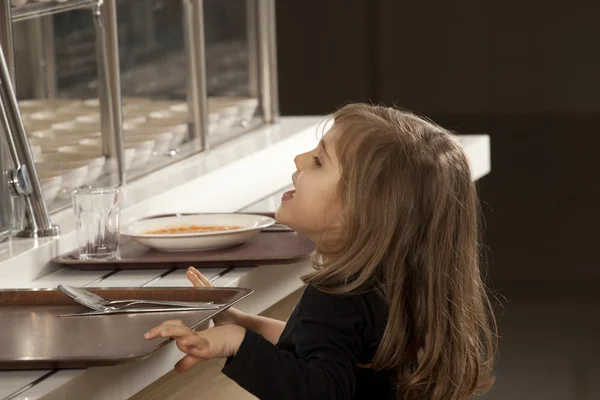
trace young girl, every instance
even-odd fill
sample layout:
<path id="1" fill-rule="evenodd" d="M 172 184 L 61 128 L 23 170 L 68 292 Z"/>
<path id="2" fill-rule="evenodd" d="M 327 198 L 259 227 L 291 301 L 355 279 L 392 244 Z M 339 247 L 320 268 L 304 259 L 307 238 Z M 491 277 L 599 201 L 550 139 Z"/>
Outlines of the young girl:
<path id="1" fill-rule="evenodd" d="M 174 367 L 178 371 L 185 371 L 201 360 L 222 357 L 230 358 L 222 372 L 260 399 L 437 399 L 444 400 L 461 399 L 486 390 L 493 382 L 492 369 L 495 347 L 495 323 L 480 274 L 478 256 L 478 203 L 467 160 L 455 136 L 436 125 L 410 113 L 385 107 L 352 103 L 332 115 L 334 123 L 316 148 L 295 158 L 297 170 L 292 177 L 295 190 L 286 193 L 276 214 L 277 220 L 313 240 L 316 245 L 313 272 L 303 278 L 308 287 L 287 323 L 251 315 L 232 308 L 215 318 L 215 328 L 194 333 L 179 321 L 167 321 L 146 333 L 145 338 L 172 337 L 187 355 Z M 195 286 L 212 286 L 198 271 L 190 268 L 187 276 Z"/>

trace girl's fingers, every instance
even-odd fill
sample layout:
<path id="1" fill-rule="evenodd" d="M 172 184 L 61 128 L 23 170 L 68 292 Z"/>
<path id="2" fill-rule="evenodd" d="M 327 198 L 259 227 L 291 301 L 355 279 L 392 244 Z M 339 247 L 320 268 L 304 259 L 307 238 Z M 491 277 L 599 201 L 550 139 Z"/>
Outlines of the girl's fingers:
<path id="1" fill-rule="evenodd" d="M 214 285 L 201 273 L 196 269 L 193 267 L 189 267 L 187 272 L 186 275 L 195 287 L 213 287 Z M 201 282 L 201 285 L 197 284 Z"/>
<path id="2" fill-rule="evenodd" d="M 183 373 L 191 368 L 200 361 L 201 361 L 201 359 L 188 355 L 186 355 L 186 356 L 179 361 L 178 361 L 174 367 L 175 372 L 179 373 Z"/>
<path id="3" fill-rule="evenodd" d="M 190 282 L 191 282 L 194 287 L 203 287 L 205 286 L 199 278 L 191 272 L 189 270 L 186 274 L 186 276 Z"/>
<path id="4" fill-rule="evenodd" d="M 203 359 L 208 359 L 212 358 L 211 349 L 209 342 L 205 339 L 196 334 L 195 335 L 185 336 L 181 338 L 177 339 L 176 343 L 178 348 L 182 351 L 196 358 Z"/>
<path id="5" fill-rule="evenodd" d="M 200 279 L 200 277 L 201 273 L 195 268 L 193 267 L 189 267 L 188 270 L 188 272 L 190 272 L 194 275 Z"/>
<path id="6" fill-rule="evenodd" d="M 160 337 L 166 337 L 177 338 L 193 334 L 193 332 L 181 321 L 165 321 L 158 326 L 151 329 L 144 334 L 144 338 L 148 340 L 153 339 Z"/>
<path id="7" fill-rule="evenodd" d="M 212 287 L 214 286 L 210 280 L 209 280 L 202 274 L 198 272 L 199 273 L 199 277 L 202 282 L 203 282 L 206 287 Z"/>

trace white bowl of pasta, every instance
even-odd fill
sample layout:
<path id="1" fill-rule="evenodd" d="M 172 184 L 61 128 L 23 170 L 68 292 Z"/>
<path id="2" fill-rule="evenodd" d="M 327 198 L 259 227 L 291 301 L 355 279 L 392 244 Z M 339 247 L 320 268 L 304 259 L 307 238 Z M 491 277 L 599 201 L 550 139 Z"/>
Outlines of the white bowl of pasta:
<path id="1" fill-rule="evenodd" d="M 124 228 L 122 233 L 132 238 L 138 242 L 149 247 L 163 251 L 201 251 L 219 249 L 240 244 L 248 240 L 257 234 L 263 229 L 275 224 L 275 219 L 259 215 L 235 213 L 230 214 L 193 214 L 153 217 L 140 220 Z"/>

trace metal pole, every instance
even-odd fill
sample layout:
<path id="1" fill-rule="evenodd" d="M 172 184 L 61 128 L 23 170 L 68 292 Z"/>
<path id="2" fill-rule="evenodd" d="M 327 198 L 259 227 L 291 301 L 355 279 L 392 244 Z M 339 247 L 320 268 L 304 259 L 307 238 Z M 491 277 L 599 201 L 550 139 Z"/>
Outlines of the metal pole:
<path id="1" fill-rule="evenodd" d="M 275 23 L 275 0 L 258 0 L 258 20 L 259 52 L 261 84 L 261 93 L 263 110 L 266 123 L 276 123 L 280 117 L 279 108 L 277 76 L 276 34 Z"/>
<path id="2" fill-rule="evenodd" d="M 201 138 L 202 134 L 201 128 L 197 123 L 197 116 L 195 115 L 197 94 L 197 85 L 194 74 L 195 68 L 195 60 L 193 56 L 194 52 L 193 10 L 193 6 L 190 0 L 184 0 L 182 3 L 183 10 L 184 42 L 184 48 L 186 59 L 186 74 L 187 80 L 186 97 L 188 109 L 187 122 L 191 124 L 190 135 L 190 139 Z"/>
<path id="3" fill-rule="evenodd" d="M 8 66 L 0 45 L 0 127 L 5 133 L 9 152 L 16 170 L 10 171 L 10 182 L 15 192 L 25 198 L 27 217 L 25 228 L 19 235 L 29 237 L 50 236 L 59 235 L 58 227 L 52 225 L 29 144 L 26 135 L 19 110 Z"/>
<path id="4" fill-rule="evenodd" d="M 48 98 L 55 98 L 57 95 L 57 83 L 56 60 L 54 25 L 54 20 L 53 16 L 47 16 L 41 19 L 42 26 L 41 28 L 44 45 L 43 54 L 45 81 L 45 96 Z"/>
<path id="5" fill-rule="evenodd" d="M 93 9 L 93 18 L 95 30 L 95 42 L 97 63 L 98 81 L 98 94 L 101 117 L 100 123 L 103 152 L 108 157 L 111 153 L 111 125 L 109 115 L 109 108 L 106 90 L 107 81 L 105 69 L 105 63 L 106 55 L 105 46 L 104 24 L 102 14 L 99 8 Z"/>
<path id="6" fill-rule="evenodd" d="M 100 102 L 102 135 L 105 154 L 109 157 L 116 159 L 119 185 L 126 184 L 124 149 L 124 141 L 122 125 L 120 82 L 120 68 L 119 63 L 116 6 L 115 0 L 105 0 L 100 6 L 94 9 L 93 13 L 96 30 L 96 48 L 98 56 L 99 83 L 99 96 Z"/>
<path id="7" fill-rule="evenodd" d="M 41 18 L 32 19 L 24 21 L 26 32 L 26 36 L 27 50 L 29 58 L 30 67 L 29 69 L 30 73 L 28 77 L 31 82 L 31 88 L 35 98 L 45 98 L 45 81 L 43 47 L 44 46 L 43 35 L 41 27 Z"/>
<path id="8" fill-rule="evenodd" d="M 25 21 L 27 32 L 29 58 L 31 67 L 31 74 L 32 86 L 35 98 L 52 98 L 56 97 L 56 79 L 53 26 L 53 16 L 46 16 Z"/>
<path id="9" fill-rule="evenodd" d="M 192 123 L 192 139 L 199 139 L 201 151 L 209 149 L 208 132 L 208 103 L 206 77 L 205 42 L 204 33 L 204 23 L 203 0 L 184 0 L 185 30 L 185 39 L 188 67 L 187 95 L 188 97 L 188 113 Z"/>
<path id="10" fill-rule="evenodd" d="M 260 94 L 259 82 L 258 47 L 258 28 L 257 5 L 257 0 L 246 0 L 246 27 L 247 35 L 246 39 L 247 43 L 248 59 L 248 70 L 249 82 L 248 93 L 250 97 L 258 98 Z"/>
<path id="11" fill-rule="evenodd" d="M 52 16 L 46 16 L 26 20 L 22 22 L 26 31 L 26 36 L 27 50 L 29 58 L 30 72 L 27 77 L 31 82 L 31 88 L 35 98 L 55 98 L 57 93 L 56 82 L 55 48 L 54 43 L 54 28 Z"/>
<path id="12" fill-rule="evenodd" d="M 5 182 L 0 182 L 0 242 L 6 240 L 10 235 L 12 226 L 11 219 L 12 213 L 14 213 L 11 203 L 12 198 Z M 4 170 L 10 168 L 10 164 L 6 162 L 6 156 L 4 141 L 0 131 L 0 171 L 4 177 Z"/>
<path id="13" fill-rule="evenodd" d="M 13 42 L 12 21 L 12 17 L 10 1 L 6 0 L 2 0 L 0 6 L 0 45 L 4 50 L 4 54 L 6 65 L 7 65 L 13 88 L 16 88 L 15 73 L 15 64 Z"/>
<path id="14" fill-rule="evenodd" d="M 0 48 L 6 48 L 7 52 L 12 49 L 12 19 L 9 2 L 5 1 L 0 6 Z M 10 195 L 7 193 L 1 193 L 4 191 L 5 183 L 0 181 L 0 201 L 4 201 L 0 205 L 4 208 L 1 210 L 4 215 L 0 215 L 0 221 L 5 225 L 10 219 L 7 214 L 10 209 Z M 4 161 L 4 142 L 0 137 L 0 173 L 3 180 L 5 168 L 9 167 L 9 163 Z M 0 242 L 7 239 L 10 233 L 9 230 L 0 230 L 0 237 Z M 13 71 L 11 69 L 9 72 L 14 77 Z M 0 226 L 0 229 L 6 228 L 8 226 Z M 10 69 L 11 61 L 7 60 Z M 3 108 L 0 103 L 0 109 Z M 9 60 L 13 60 L 10 56 Z M 4 115 L 1 111 L 0 114 Z"/>

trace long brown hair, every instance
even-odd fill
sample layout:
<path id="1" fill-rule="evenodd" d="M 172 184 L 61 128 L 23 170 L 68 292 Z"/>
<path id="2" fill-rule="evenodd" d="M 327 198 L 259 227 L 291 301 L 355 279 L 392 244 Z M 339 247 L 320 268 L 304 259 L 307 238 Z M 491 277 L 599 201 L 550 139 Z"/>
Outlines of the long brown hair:
<path id="1" fill-rule="evenodd" d="M 365 289 L 376 290 L 384 297 L 388 307 L 387 325 L 372 364 L 375 370 L 397 370 L 398 398 L 402 400 L 427 399 L 463 399 L 474 393 L 484 393 L 494 382 L 492 367 L 496 348 L 496 327 L 490 302 L 481 276 L 479 256 L 479 205 L 468 162 L 456 136 L 431 122 L 405 111 L 379 106 L 352 103 L 332 114 L 337 139 L 335 147 L 342 168 L 338 191 L 343 209 L 343 239 L 337 246 L 318 244 L 314 272 L 304 277 L 304 281 L 330 293 L 348 293 Z"/>

